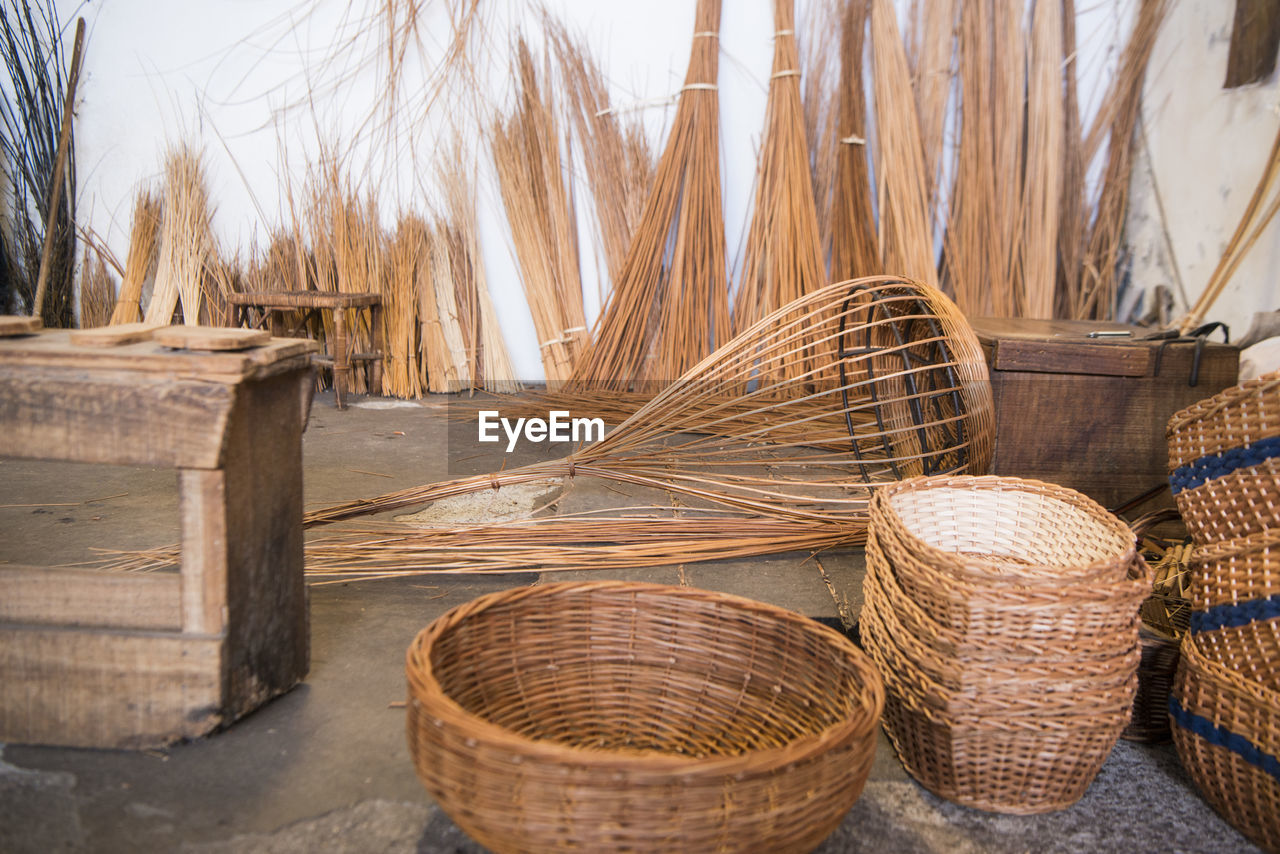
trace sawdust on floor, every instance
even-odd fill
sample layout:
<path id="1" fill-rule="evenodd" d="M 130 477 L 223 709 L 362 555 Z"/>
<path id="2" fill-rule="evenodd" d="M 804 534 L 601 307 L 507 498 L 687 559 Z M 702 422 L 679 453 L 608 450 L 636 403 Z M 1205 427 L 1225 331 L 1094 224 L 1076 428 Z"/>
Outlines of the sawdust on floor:
<path id="1" fill-rule="evenodd" d="M 506 522 L 529 517 L 537 510 L 544 507 L 553 500 L 563 487 L 563 478 L 555 478 L 550 480 L 521 484 L 505 485 L 498 489 L 440 499 L 419 512 L 393 517 L 398 522 L 428 526 Z"/>

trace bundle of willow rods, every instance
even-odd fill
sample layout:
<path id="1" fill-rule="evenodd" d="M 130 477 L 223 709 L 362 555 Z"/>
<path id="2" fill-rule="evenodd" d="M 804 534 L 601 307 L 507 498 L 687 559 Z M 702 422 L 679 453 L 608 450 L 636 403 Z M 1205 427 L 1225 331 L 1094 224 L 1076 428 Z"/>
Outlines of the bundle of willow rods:
<path id="1" fill-rule="evenodd" d="M 871 0 L 871 21 L 874 101 L 876 118 L 878 240 L 883 271 L 932 284 L 937 282 L 930 214 L 928 208 L 928 184 L 916 105 L 911 93 L 911 78 L 892 0 Z"/>
<path id="2" fill-rule="evenodd" d="M 870 0 L 853 0 L 846 3 L 840 22 L 840 75 L 837 93 L 835 133 L 837 138 L 835 180 L 831 200 L 830 278 L 836 281 L 885 272 L 881 264 L 872 205 L 867 150 L 867 114 L 863 75 L 864 39 Z"/>
<path id="3" fill-rule="evenodd" d="M 589 338 L 583 305 L 575 220 L 570 193 L 564 184 L 571 175 L 563 169 L 556 111 L 549 89 L 544 96 L 531 53 L 523 37 L 516 44 L 516 67 L 520 87 L 517 107 L 508 119 L 495 121 L 492 131 L 492 150 L 503 202 L 514 244 L 522 282 L 537 335 L 545 376 L 550 385 L 568 380 Z"/>
<path id="4" fill-rule="evenodd" d="M 719 165 L 719 116 L 717 88 L 721 0 L 698 0 L 690 62 L 667 145 L 660 159 L 653 188 L 618 278 L 595 326 L 592 343 L 573 372 L 571 390 L 595 388 L 621 392 L 643 387 L 656 388 L 675 379 L 728 339 L 730 322 Z"/>
<path id="5" fill-rule="evenodd" d="M 733 308 L 734 329 L 745 329 L 763 317 L 826 283 L 815 203 L 809 176 L 808 148 L 800 90 L 800 73 L 796 42 L 793 0 L 775 0 L 775 28 L 773 70 L 770 80 L 763 145 L 757 174 L 754 211 L 744 250 L 743 269 Z"/>
<path id="6" fill-rule="evenodd" d="M 1065 121 L 1062 88 L 1063 33 L 1060 3 L 1054 2 L 1036 2 L 1033 14 L 1029 61 L 1026 145 L 1026 164 L 1022 206 L 1023 219 L 1017 271 L 1014 309 L 1022 317 L 1049 318 L 1053 316 L 1056 293 L 1058 232 L 1062 190 L 1062 168 L 1065 156 Z"/>
<path id="7" fill-rule="evenodd" d="M 871 484 L 914 474 L 985 469 L 991 450 L 991 405 L 985 363 L 975 337 L 952 303 L 930 286 L 890 277 L 873 277 L 827 286 L 774 312 L 701 361 L 600 441 L 560 459 L 358 500 L 307 513 L 306 523 L 312 525 L 420 504 L 446 497 L 558 477 L 592 476 L 661 489 L 763 517 L 848 524 L 863 519 Z"/>
<path id="8" fill-rule="evenodd" d="M 111 325 L 138 322 L 142 320 L 141 304 L 143 287 L 146 279 L 152 272 L 156 259 L 156 249 L 159 239 L 159 230 L 162 218 L 160 201 L 150 190 L 142 189 L 137 192 L 132 216 L 129 245 L 121 287 L 110 320 Z"/>
<path id="9" fill-rule="evenodd" d="M 942 157 L 946 134 L 947 109 L 953 77 L 954 36 L 957 26 L 958 0 L 932 0 L 925 2 L 914 1 L 912 5 L 912 35 L 913 49 L 910 53 L 915 97 L 920 126 L 929 209 L 937 214 L 940 210 L 943 193 L 940 187 Z"/>
<path id="10" fill-rule="evenodd" d="M 382 300 L 387 335 L 382 376 L 382 393 L 403 398 L 416 398 L 422 395 L 422 375 L 419 364 L 417 274 L 423 247 L 422 231 L 402 221 L 394 235 L 388 242 L 385 253 L 388 259 L 386 285 Z"/>

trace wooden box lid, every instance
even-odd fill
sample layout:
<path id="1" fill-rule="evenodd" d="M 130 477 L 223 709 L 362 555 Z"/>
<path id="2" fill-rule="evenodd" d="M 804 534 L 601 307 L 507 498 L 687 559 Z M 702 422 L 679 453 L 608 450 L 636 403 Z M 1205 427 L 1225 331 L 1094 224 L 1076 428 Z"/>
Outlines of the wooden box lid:
<path id="1" fill-rule="evenodd" d="M 1151 330 L 1114 322 L 1046 319 L 980 317 L 971 319 L 971 324 L 986 353 L 989 367 L 992 371 L 1012 371 L 1109 376 L 1144 377 L 1156 376 L 1162 360 L 1161 346 L 1171 350 L 1183 350 L 1196 347 L 1194 342 L 1184 340 L 1175 342 L 1146 339 Z M 1219 342 L 1205 342 L 1200 357 L 1202 364 L 1235 365 L 1238 361 L 1238 348 Z"/>

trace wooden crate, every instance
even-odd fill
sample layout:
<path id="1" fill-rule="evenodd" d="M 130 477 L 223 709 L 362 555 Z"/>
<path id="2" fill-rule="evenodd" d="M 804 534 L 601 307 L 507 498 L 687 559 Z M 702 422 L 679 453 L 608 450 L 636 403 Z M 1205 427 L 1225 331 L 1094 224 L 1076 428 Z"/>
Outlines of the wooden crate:
<path id="1" fill-rule="evenodd" d="M 68 568 L 0 566 L 0 741 L 137 749 L 206 734 L 291 688 L 305 676 L 309 663 L 307 595 L 303 580 L 301 438 L 313 392 L 312 341 L 280 339 L 240 352 L 173 351 L 148 340 L 108 348 L 73 344 L 67 331 L 0 340 L 0 431 L 5 456 L 175 468 L 179 473 L 182 567 L 175 573 L 125 574 Z"/>
<path id="2" fill-rule="evenodd" d="M 1219 343 L 1206 343 L 1200 353 L 1197 383 L 1191 384 L 1196 344 L 1184 341 L 1166 344 L 1141 339 L 1149 331 L 1120 324 L 1080 321 L 978 318 L 971 322 L 986 352 L 991 377 L 996 419 L 996 443 L 991 472 L 996 474 L 1036 478 L 1077 489 L 1112 509 L 1168 481 L 1165 425 L 1172 414 L 1237 382 L 1239 349 Z M 1142 508 L 1174 505 L 1167 493 Z M 1130 333 L 1131 337 L 1089 337 L 1094 332 Z"/>

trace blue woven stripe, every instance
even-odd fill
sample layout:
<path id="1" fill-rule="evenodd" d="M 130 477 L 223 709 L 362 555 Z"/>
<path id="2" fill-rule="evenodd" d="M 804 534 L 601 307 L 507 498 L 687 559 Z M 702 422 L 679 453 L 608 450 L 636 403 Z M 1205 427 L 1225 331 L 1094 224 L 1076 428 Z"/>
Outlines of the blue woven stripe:
<path id="1" fill-rule="evenodd" d="M 1229 627 L 1238 627 L 1257 621 L 1280 617 L 1280 593 L 1268 597 L 1236 604 L 1224 604 L 1201 611 L 1192 612 L 1190 620 L 1190 629 L 1194 634 Z"/>
<path id="2" fill-rule="evenodd" d="M 1261 439 L 1246 446 L 1226 450 L 1219 454 L 1202 457 L 1175 470 L 1170 475 L 1171 492 L 1175 495 L 1183 490 L 1197 487 L 1209 481 L 1241 469 L 1256 466 L 1269 459 L 1280 455 L 1280 436 Z"/>
<path id="3" fill-rule="evenodd" d="M 1280 781 L 1280 759 L 1263 751 L 1245 737 L 1220 727 L 1204 717 L 1184 709 L 1171 692 L 1168 705 L 1170 714 L 1175 723 L 1187 730 L 1203 738 L 1209 743 L 1226 748 L 1239 755 L 1247 762 Z"/>

